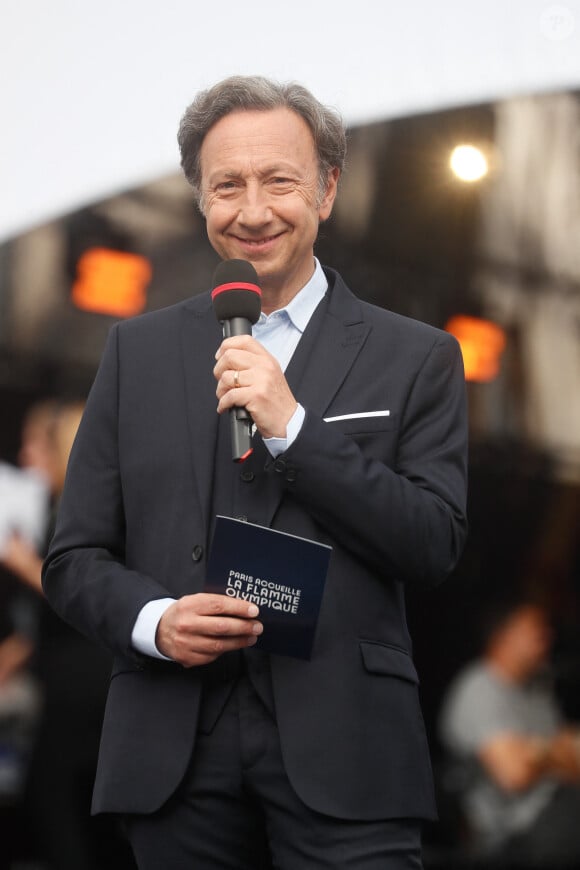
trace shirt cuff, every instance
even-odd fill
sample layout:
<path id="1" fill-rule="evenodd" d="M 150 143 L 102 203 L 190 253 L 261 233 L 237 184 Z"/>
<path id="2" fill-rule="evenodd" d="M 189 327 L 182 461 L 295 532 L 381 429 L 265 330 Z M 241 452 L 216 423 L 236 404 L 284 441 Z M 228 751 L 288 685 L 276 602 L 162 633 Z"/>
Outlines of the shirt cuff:
<path id="1" fill-rule="evenodd" d="M 148 656 L 167 661 L 173 661 L 161 653 L 156 646 L 155 639 L 157 627 L 163 614 L 176 599 L 170 598 L 154 599 L 143 606 L 138 615 L 131 634 L 132 645 L 136 651 Z"/>
<path id="2" fill-rule="evenodd" d="M 299 403 L 294 413 L 287 424 L 286 438 L 281 438 L 275 437 L 264 439 L 264 443 L 273 458 L 275 458 L 289 448 L 295 440 L 301 430 L 305 417 L 305 410 Z"/>

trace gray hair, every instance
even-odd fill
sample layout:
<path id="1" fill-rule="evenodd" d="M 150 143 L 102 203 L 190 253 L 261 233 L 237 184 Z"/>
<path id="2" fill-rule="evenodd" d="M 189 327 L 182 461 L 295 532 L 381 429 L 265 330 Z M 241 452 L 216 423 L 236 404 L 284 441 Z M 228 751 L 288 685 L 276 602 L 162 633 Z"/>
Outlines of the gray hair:
<path id="1" fill-rule="evenodd" d="M 346 137 L 344 125 L 340 116 L 336 111 L 321 104 L 306 88 L 296 83 L 279 84 L 260 76 L 232 76 L 199 93 L 185 111 L 179 127 L 178 140 L 181 156 L 181 165 L 187 179 L 192 186 L 201 210 L 203 206 L 200 154 L 203 141 L 210 128 L 223 117 L 237 110 L 272 110 L 281 107 L 291 109 L 306 121 L 312 133 L 317 154 L 319 167 L 319 198 L 323 198 L 328 182 L 329 174 L 333 168 L 343 169 L 346 153 Z"/>

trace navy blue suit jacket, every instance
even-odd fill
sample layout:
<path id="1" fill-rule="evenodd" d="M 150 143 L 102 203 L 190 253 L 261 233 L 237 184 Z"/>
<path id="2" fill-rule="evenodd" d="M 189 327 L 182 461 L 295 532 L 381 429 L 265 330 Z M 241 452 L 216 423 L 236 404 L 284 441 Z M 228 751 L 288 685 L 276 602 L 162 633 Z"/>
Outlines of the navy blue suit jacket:
<path id="1" fill-rule="evenodd" d="M 404 605 L 404 584 L 436 585 L 456 566 L 466 535 L 466 408 L 461 355 L 456 341 L 445 332 L 358 301 L 335 272 L 329 269 L 329 299 L 308 359 L 307 375 L 291 386 L 307 413 L 301 432 L 278 463 L 267 462 L 262 473 L 272 477 L 267 496 L 254 505 L 253 521 L 333 545 L 333 549 L 312 660 L 270 657 L 279 734 L 288 775 L 299 797 L 315 810 L 342 818 L 432 817 L 434 809 L 429 760 Z M 112 329 L 72 453 L 57 528 L 44 569 L 45 593 L 60 615 L 114 651 L 116 657 L 106 711 L 94 800 L 96 811 L 151 812 L 176 790 L 191 757 L 200 692 L 200 672 L 137 655 L 130 642 L 137 614 L 148 600 L 202 591 L 211 518 L 212 464 L 217 427 L 213 358 L 222 336 L 207 293 L 176 305 L 117 325 Z"/>

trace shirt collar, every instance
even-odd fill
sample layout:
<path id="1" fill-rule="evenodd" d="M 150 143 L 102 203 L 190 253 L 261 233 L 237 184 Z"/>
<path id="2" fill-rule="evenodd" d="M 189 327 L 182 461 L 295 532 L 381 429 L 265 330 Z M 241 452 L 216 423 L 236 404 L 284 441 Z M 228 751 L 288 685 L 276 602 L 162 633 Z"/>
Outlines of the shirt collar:
<path id="1" fill-rule="evenodd" d="M 324 296 L 328 288 L 328 281 L 318 260 L 314 257 L 315 265 L 315 270 L 312 276 L 305 286 L 300 290 L 287 306 L 271 314 L 278 314 L 285 313 L 295 328 L 303 333 L 314 311 Z M 260 322 L 267 320 L 267 316 L 262 313 L 260 317 Z"/>

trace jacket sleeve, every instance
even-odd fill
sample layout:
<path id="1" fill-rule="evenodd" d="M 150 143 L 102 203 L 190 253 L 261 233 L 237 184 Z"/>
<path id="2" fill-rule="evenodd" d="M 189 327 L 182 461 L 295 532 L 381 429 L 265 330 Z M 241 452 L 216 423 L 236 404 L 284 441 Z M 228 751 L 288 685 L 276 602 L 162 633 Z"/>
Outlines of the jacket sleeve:
<path id="1" fill-rule="evenodd" d="M 118 454 L 118 328 L 112 327 L 71 453 L 55 531 L 43 568 L 43 587 L 48 601 L 60 616 L 88 636 L 122 655 L 138 658 L 131 646 L 131 632 L 138 614 L 147 601 L 168 596 L 168 591 L 150 577 L 124 567 L 125 520 Z"/>

